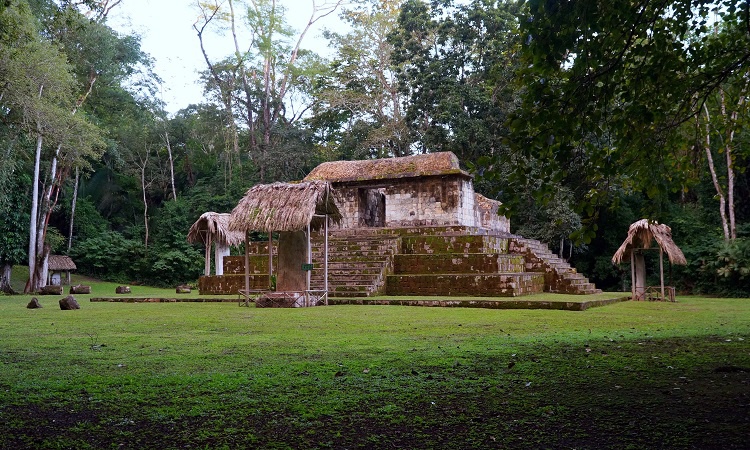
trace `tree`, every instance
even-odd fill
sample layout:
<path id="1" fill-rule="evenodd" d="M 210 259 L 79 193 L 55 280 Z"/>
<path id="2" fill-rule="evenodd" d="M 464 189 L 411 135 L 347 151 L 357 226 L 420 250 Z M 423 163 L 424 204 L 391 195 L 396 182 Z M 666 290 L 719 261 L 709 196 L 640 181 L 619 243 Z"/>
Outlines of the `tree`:
<path id="1" fill-rule="evenodd" d="M 746 24 L 750 6 L 730 0 L 720 0 L 711 3 L 682 0 L 661 1 L 645 0 L 636 4 L 626 0 L 583 2 L 551 2 L 532 0 L 526 2 L 528 13 L 521 22 L 524 41 L 520 77 L 524 90 L 524 106 L 510 122 L 514 133 L 511 140 L 518 152 L 528 156 L 529 163 L 543 166 L 543 178 L 549 182 L 575 177 L 588 183 L 589 191 L 578 207 L 590 218 L 594 218 L 598 208 L 611 204 L 612 186 L 622 186 L 631 191 L 642 192 L 651 199 L 648 215 L 658 218 L 669 192 L 687 187 L 691 181 L 685 177 L 692 172 L 685 151 L 695 139 L 684 133 L 684 125 L 699 118 L 707 102 L 725 82 L 745 71 L 750 57 L 750 36 Z M 518 166 L 511 181 L 521 188 L 528 167 Z M 720 32 L 714 35 L 712 21 L 718 22 Z M 549 192 L 544 190 L 539 192 L 540 199 Z M 590 239 L 594 230 L 590 229 L 585 238 Z"/>
<path id="2" fill-rule="evenodd" d="M 284 134 L 275 134 L 276 127 L 282 125 L 286 127 L 302 118 L 310 107 L 311 99 L 308 95 L 312 86 L 312 79 L 320 70 L 319 58 L 311 52 L 303 50 L 301 46 L 308 30 L 319 20 L 334 12 L 343 0 L 322 3 L 312 0 L 312 11 L 306 27 L 294 39 L 295 33 L 285 22 L 284 9 L 276 0 L 250 0 L 243 14 L 234 7 L 244 3 L 232 0 L 225 1 L 200 2 L 201 14 L 194 27 L 198 36 L 209 71 L 208 78 L 213 82 L 207 86 L 216 89 L 225 109 L 230 128 L 237 134 L 236 118 L 243 118 L 248 132 L 248 151 L 258 169 L 260 181 L 279 177 L 271 172 L 270 159 L 272 153 L 278 153 L 284 146 L 283 140 Z M 213 63 L 205 51 L 204 41 L 209 25 L 219 27 L 224 26 L 230 28 L 235 50 L 233 55 L 218 63 Z M 240 47 L 242 39 L 236 25 L 243 17 L 246 22 L 247 45 Z M 240 138 L 234 137 L 235 149 Z"/>
<path id="3" fill-rule="evenodd" d="M 496 155 L 504 151 L 503 139 L 508 135 L 504 123 L 508 114 L 514 111 L 517 98 L 511 84 L 516 61 L 518 7 L 516 3 L 493 0 L 474 0 L 468 3 L 445 0 L 426 2 L 419 0 L 408 0 L 402 6 L 398 27 L 390 37 L 395 47 L 394 55 L 401 91 L 408 100 L 406 120 L 424 151 L 454 151 L 464 163 L 476 163 L 480 157 Z"/>
<path id="4" fill-rule="evenodd" d="M 335 148 L 336 157 L 351 158 L 405 156 L 411 153 L 412 135 L 406 123 L 402 106 L 404 102 L 398 88 L 395 71 L 392 62 L 393 46 L 387 38 L 397 25 L 400 1 L 388 0 L 360 0 L 341 12 L 340 17 L 350 25 L 351 29 L 346 34 L 328 30 L 325 34 L 335 51 L 330 74 L 319 79 L 316 94 L 318 101 L 314 106 L 314 116 L 310 121 L 311 126 L 323 132 L 321 142 Z"/>
<path id="5" fill-rule="evenodd" d="M 8 192 L 0 204 L 0 292 L 14 294 L 13 288 L 10 283 L 11 272 L 13 265 L 20 264 L 26 259 L 27 228 L 26 224 L 30 222 L 26 206 L 30 181 L 29 177 L 15 178 L 9 187 Z"/>
<path id="6" fill-rule="evenodd" d="M 750 72 L 746 71 L 738 77 L 730 80 L 719 88 L 703 105 L 703 113 L 695 118 L 696 136 L 701 137 L 701 142 L 697 142 L 697 148 L 703 148 L 714 188 L 719 201 L 719 212 L 725 241 L 731 241 L 737 238 L 735 214 L 735 161 L 738 157 L 743 160 L 742 154 L 735 154 L 736 138 L 747 124 L 750 117 L 747 116 L 748 109 L 747 92 L 750 81 Z M 726 175 L 724 184 L 718 174 L 714 154 L 718 157 L 723 155 Z M 746 149 L 745 155 L 750 154 Z"/>
<path id="7" fill-rule="evenodd" d="M 46 222 L 49 217 L 46 211 L 39 209 L 39 191 L 42 153 L 47 142 L 55 155 L 50 165 L 49 185 L 59 181 L 60 173 L 56 171 L 56 157 L 60 147 L 75 148 L 84 154 L 92 151 L 99 142 L 97 129 L 83 118 L 70 115 L 75 103 L 73 93 L 74 81 L 70 67 L 57 47 L 41 36 L 35 27 L 35 22 L 27 2 L 17 1 L 6 5 L 0 20 L 5 31 L 0 38 L 0 72 L 5 83 L 0 98 L 4 107 L 4 121 L 29 137 L 35 136 L 34 174 L 29 235 L 29 260 L 30 282 L 27 289 L 35 290 L 46 280 L 44 261 L 37 259 L 43 255 Z M 51 194 L 46 194 L 45 199 L 51 199 Z"/>

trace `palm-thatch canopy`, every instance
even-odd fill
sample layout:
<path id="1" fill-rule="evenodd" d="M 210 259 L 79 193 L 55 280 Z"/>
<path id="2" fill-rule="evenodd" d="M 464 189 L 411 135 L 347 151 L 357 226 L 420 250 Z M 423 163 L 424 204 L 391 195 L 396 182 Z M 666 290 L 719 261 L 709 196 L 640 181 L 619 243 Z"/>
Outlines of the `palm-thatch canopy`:
<path id="1" fill-rule="evenodd" d="M 436 153 L 424 154 L 403 157 L 367 160 L 326 162 L 319 165 L 305 177 L 304 181 L 323 180 L 335 182 L 372 180 L 379 179 L 401 178 L 434 175 L 461 174 L 469 176 L 467 172 L 460 169 L 459 160 L 453 152 L 440 152 Z"/>
<path id="2" fill-rule="evenodd" d="M 48 269 L 51 271 L 68 271 L 77 269 L 76 265 L 70 257 L 63 255 L 50 255 L 48 258 Z"/>
<path id="3" fill-rule="evenodd" d="M 187 240 L 192 243 L 200 243 L 204 244 L 213 240 L 218 242 L 222 245 L 229 246 L 236 246 L 243 242 L 245 235 L 241 232 L 228 229 L 231 214 L 227 213 L 205 212 L 191 227 L 187 236 Z M 208 239 L 210 235 L 211 239 Z"/>
<path id="4" fill-rule="evenodd" d="M 306 229 L 309 224 L 312 229 L 320 229 L 325 222 L 322 216 L 328 215 L 334 223 L 339 223 L 342 218 L 341 214 L 334 200 L 334 196 L 330 184 L 324 181 L 308 181 L 297 183 L 276 183 L 265 185 L 257 185 L 249 189 L 232 212 L 229 223 L 229 229 L 243 232 L 249 230 L 265 232 L 284 231 L 298 231 Z"/>
<path id="5" fill-rule="evenodd" d="M 645 218 L 634 223 L 629 227 L 628 236 L 613 256 L 612 262 L 616 264 L 620 264 L 625 256 L 630 254 L 633 249 L 641 248 L 646 249 L 650 248 L 654 239 L 666 254 L 672 264 L 686 265 L 687 262 L 682 252 L 672 239 L 671 228 L 667 225 L 649 221 Z"/>

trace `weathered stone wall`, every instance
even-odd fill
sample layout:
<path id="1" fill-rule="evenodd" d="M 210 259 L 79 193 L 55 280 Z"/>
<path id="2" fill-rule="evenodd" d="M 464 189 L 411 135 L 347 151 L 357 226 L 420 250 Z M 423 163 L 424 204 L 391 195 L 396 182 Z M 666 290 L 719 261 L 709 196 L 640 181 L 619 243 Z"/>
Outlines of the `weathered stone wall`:
<path id="1" fill-rule="evenodd" d="M 341 228 L 355 228 L 365 226 L 366 222 L 372 222 L 372 218 L 362 215 L 372 209 L 362 208 L 361 200 L 368 197 L 362 192 L 371 189 L 381 189 L 385 196 L 385 227 L 456 225 L 475 226 L 476 219 L 473 186 L 470 178 L 463 175 L 446 175 L 409 178 L 378 180 L 370 180 L 360 183 L 338 183 L 334 185 L 338 206 L 343 216 Z"/>
<path id="2" fill-rule="evenodd" d="M 402 250 L 404 254 L 424 254 L 447 253 L 508 253 L 508 239 L 495 236 L 471 235 L 452 235 L 446 236 L 425 234 L 417 236 L 406 236 L 402 238 Z"/>
<path id="3" fill-rule="evenodd" d="M 477 226 L 498 232 L 506 233 L 510 233 L 510 220 L 506 217 L 498 214 L 498 210 L 501 205 L 501 202 L 489 199 L 479 194 L 475 194 L 475 222 Z"/>
<path id="4" fill-rule="evenodd" d="M 245 277 L 237 275 L 223 275 L 221 276 L 201 276 L 199 279 L 199 293 L 203 295 L 228 294 L 237 295 L 240 289 L 245 289 Z M 251 275 L 249 279 L 250 283 L 250 289 L 268 289 L 268 274 L 263 275 Z"/>
<path id="5" fill-rule="evenodd" d="M 228 256 L 224 258 L 224 275 L 244 275 L 244 256 Z M 269 260 L 267 255 L 250 255 L 249 258 L 250 274 L 268 274 L 268 268 Z M 278 262 L 275 256 L 273 261 L 274 265 Z"/>

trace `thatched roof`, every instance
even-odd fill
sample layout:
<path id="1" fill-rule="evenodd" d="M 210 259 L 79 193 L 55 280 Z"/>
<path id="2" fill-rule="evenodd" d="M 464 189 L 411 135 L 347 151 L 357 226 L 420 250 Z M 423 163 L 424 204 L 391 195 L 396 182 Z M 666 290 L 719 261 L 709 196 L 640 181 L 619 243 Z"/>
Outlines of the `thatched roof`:
<path id="1" fill-rule="evenodd" d="M 76 265 L 70 257 L 63 255 L 50 255 L 48 258 L 48 270 L 53 271 L 68 271 L 77 269 Z"/>
<path id="2" fill-rule="evenodd" d="M 451 151 L 402 157 L 369 160 L 325 162 L 313 169 L 304 180 L 308 181 L 315 180 L 324 180 L 333 182 L 352 181 L 414 177 L 436 175 L 459 174 L 469 176 L 467 172 L 460 169 L 458 158 Z"/>
<path id="3" fill-rule="evenodd" d="M 324 181 L 311 181 L 296 183 L 276 183 L 265 185 L 257 185 L 248 190 L 246 194 L 232 211 L 229 226 L 229 230 L 250 230 L 267 232 L 280 231 L 299 231 L 307 228 L 308 224 L 314 229 L 320 228 L 324 223 L 322 218 L 313 216 L 328 214 L 335 223 L 341 222 L 342 217 L 334 200 L 334 196 L 329 183 Z"/>
<path id="4" fill-rule="evenodd" d="M 187 240 L 192 243 L 201 243 L 206 244 L 207 238 L 210 233 L 212 240 L 224 245 L 231 246 L 238 245 L 244 241 L 244 235 L 242 232 L 229 230 L 228 228 L 230 217 L 229 213 L 206 212 L 191 226 L 187 236 Z"/>
<path id="5" fill-rule="evenodd" d="M 682 252 L 672 239 L 671 228 L 664 224 L 660 224 L 643 219 L 634 223 L 629 227 L 628 236 L 612 258 L 613 263 L 620 264 L 626 255 L 629 255 L 633 249 L 643 248 L 646 249 L 651 248 L 652 241 L 656 240 L 657 244 L 662 248 L 667 255 L 671 263 L 682 265 L 688 264 Z"/>

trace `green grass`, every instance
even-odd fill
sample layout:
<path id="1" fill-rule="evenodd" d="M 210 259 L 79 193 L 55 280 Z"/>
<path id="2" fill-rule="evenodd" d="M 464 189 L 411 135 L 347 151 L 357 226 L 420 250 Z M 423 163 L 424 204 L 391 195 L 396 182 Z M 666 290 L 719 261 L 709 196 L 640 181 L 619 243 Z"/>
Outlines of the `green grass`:
<path id="1" fill-rule="evenodd" d="M 750 300 L 679 297 L 677 303 L 626 302 L 583 312 L 377 306 L 335 306 L 300 309 L 239 308 L 233 303 L 91 303 L 79 296 L 81 311 L 59 311 L 56 297 L 39 297 L 44 309 L 25 309 L 30 296 L 9 296 L 0 298 L 0 448 L 654 448 L 745 448 L 750 431 Z M 133 295 L 173 295 L 175 291 L 133 287 Z M 112 295 L 115 284 L 94 284 L 93 296 Z"/>

